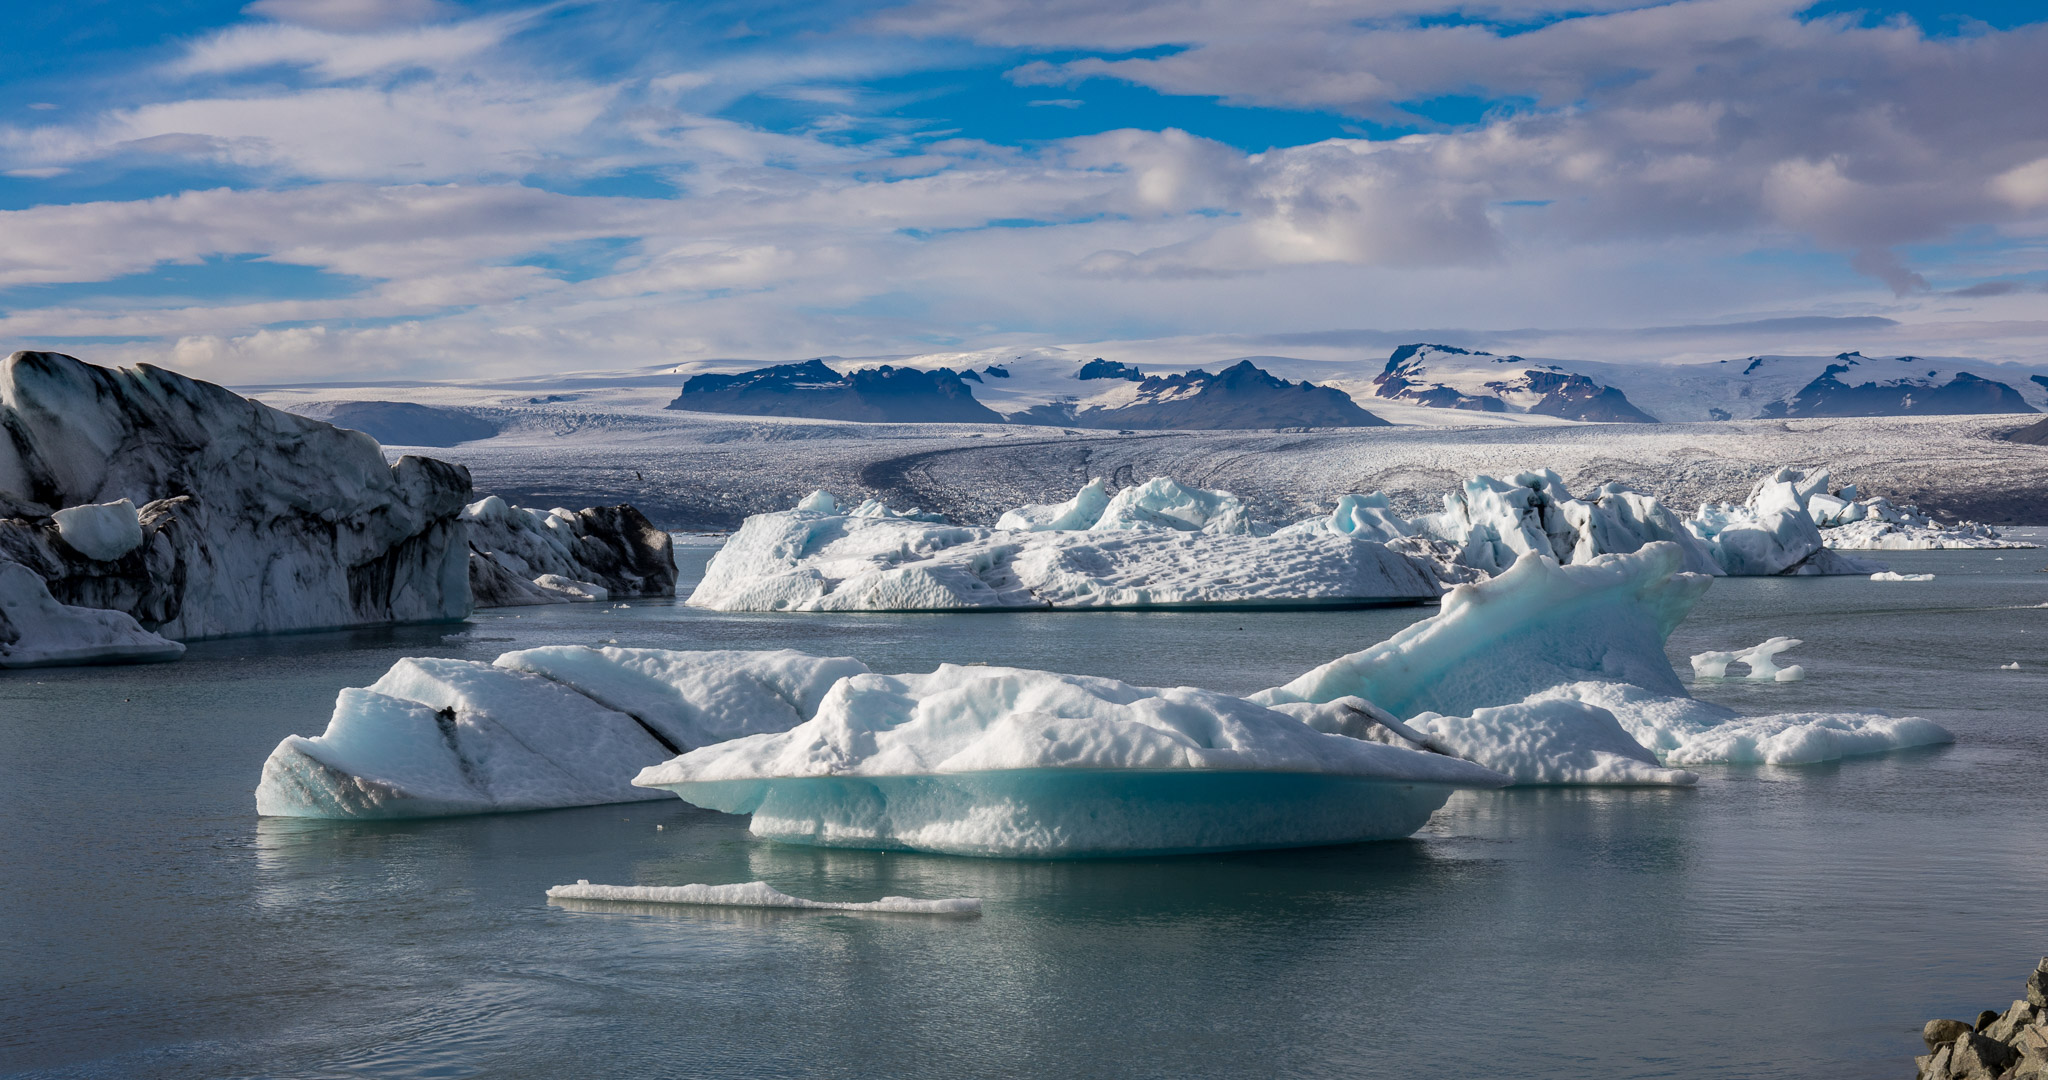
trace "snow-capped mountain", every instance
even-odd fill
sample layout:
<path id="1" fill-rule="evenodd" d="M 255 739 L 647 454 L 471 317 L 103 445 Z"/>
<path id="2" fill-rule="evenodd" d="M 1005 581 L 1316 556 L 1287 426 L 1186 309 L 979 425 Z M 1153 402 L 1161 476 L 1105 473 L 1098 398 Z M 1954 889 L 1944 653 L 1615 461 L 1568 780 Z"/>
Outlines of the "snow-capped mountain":
<path id="1" fill-rule="evenodd" d="M 979 373 L 941 368 L 928 370 L 888 365 L 839 373 L 817 358 L 796 364 L 778 365 L 737 374 L 701 374 L 690 378 L 668 409 L 761 416 L 797 417 L 875 422 L 1002 422 L 1002 417 L 976 400 L 966 380 L 981 381 Z"/>
<path id="2" fill-rule="evenodd" d="M 1585 373 L 1552 363 L 1420 342 L 1397 348 L 1371 384 L 1374 397 L 1420 406 L 1498 413 L 1528 413 L 1589 422 L 1656 423 L 1658 418 L 1637 407 L 1622 390 Z"/>
<path id="3" fill-rule="evenodd" d="M 1246 359 L 1214 375 L 1199 369 L 1173 375 L 1141 376 L 1130 382 L 1137 370 L 1118 365 L 1125 373 L 1093 376 L 1116 380 L 1119 386 L 1088 399 L 1086 404 L 1060 403 L 1041 405 L 1011 416 L 1013 421 L 1101 428 L 1202 430 L 1388 426 L 1386 421 L 1359 407 L 1347 393 L 1307 381 L 1291 382 L 1274 376 Z M 1109 361 L 1097 360 L 1088 365 L 1100 373 Z"/>
<path id="4" fill-rule="evenodd" d="M 1617 380 L 1646 408 L 1669 421 L 1770 418 L 2027 413 L 2048 402 L 2047 377 L 1998 365 L 1910 357 L 1874 358 L 1851 351 L 1830 357 L 1762 355 L 1700 364 L 1665 366 L 1642 365 Z"/>

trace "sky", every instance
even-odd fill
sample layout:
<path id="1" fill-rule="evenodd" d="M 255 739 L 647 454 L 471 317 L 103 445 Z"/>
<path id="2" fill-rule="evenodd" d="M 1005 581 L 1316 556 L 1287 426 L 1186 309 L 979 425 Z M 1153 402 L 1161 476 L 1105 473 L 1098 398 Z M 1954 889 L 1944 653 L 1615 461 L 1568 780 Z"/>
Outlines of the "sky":
<path id="1" fill-rule="evenodd" d="M 2033 0 L 1678 0 L 1296 0 L 974 0 L 459 3 L 454 0 L 72 0 L 0 13 L 10 50 L 0 100 L 0 347 L 60 350 L 100 364 L 150 362 L 229 383 L 482 378 L 731 359 L 767 362 L 1061 344 L 1156 362 L 1263 354 L 1380 357 L 1401 341 L 1426 340 L 1565 358 L 1669 360 L 1861 351 L 2048 362 L 2048 7 Z"/>

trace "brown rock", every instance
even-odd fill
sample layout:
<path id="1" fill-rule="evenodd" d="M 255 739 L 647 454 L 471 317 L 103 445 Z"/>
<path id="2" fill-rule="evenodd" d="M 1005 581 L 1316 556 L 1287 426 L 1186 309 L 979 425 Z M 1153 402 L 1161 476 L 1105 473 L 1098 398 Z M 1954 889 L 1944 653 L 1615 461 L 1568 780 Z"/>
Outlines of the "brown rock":
<path id="1" fill-rule="evenodd" d="M 2038 1008 L 2048 1008 L 2048 957 L 2044 957 L 2037 969 L 2029 977 L 2026 984 L 2026 1000 Z"/>
<path id="2" fill-rule="evenodd" d="M 1923 1040 L 1931 1052 L 1944 1045 L 1952 1043 L 1960 1035 L 1972 1030 L 1970 1025 L 1958 1020 L 1948 1019 L 1936 1019 L 1928 1022 L 1923 1028 Z"/>
<path id="3" fill-rule="evenodd" d="M 1983 1010 L 1978 1016 L 1973 1026 L 1973 1030 L 1981 1033 L 1999 1018 L 2000 1014 L 1992 1010 Z"/>
<path id="4" fill-rule="evenodd" d="M 2037 1014 L 2035 1007 L 2022 999 L 2014 1002 L 2005 1014 L 1989 1025 L 1979 1030 L 1989 1037 L 2011 1043 L 2020 1031 L 2034 1020 Z"/>
<path id="5" fill-rule="evenodd" d="M 1942 1045 L 1930 1055 L 1915 1058 L 1920 1067 L 1917 1080 L 1949 1080 L 1950 1074 L 1948 1067 L 1953 1048 L 1949 1045 Z"/>

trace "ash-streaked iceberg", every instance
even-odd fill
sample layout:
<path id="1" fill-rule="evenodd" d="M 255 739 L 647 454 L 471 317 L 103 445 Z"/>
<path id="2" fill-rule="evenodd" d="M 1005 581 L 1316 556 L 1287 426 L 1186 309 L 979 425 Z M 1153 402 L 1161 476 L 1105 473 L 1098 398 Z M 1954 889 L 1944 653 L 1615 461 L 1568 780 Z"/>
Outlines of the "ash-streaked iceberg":
<path id="1" fill-rule="evenodd" d="M 573 511 L 561 508 L 543 511 L 512 506 L 496 495 L 466 505 L 461 516 L 469 527 L 471 589 L 479 608 L 674 595 L 676 574 L 671 536 L 648 521 L 635 507 L 626 504 Z"/>
<path id="2" fill-rule="evenodd" d="M 700 806 L 752 816 L 753 833 L 787 842 L 990 856 L 1075 857 L 1223 850 L 1341 843 L 1408 836 L 1457 788 L 1504 786 L 1508 778 L 1459 759 L 1321 732 L 1294 718 L 1235 697 L 1193 688 L 1146 689 L 1112 680 L 1008 668 L 945 665 L 926 675 L 859 674 L 836 683 L 812 719 L 785 733 L 752 736 L 702 748 L 641 772 L 635 784 L 669 790 Z"/>
<path id="3" fill-rule="evenodd" d="M 186 646 L 146 630 L 126 613 L 65 605 L 53 598 L 41 576 L 18 564 L 0 560 L 0 669 L 79 664 L 173 661 L 184 653 Z"/>
<path id="4" fill-rule="evenodd" d="M 462 618 L 470 612 L 465 527 L 458 517 L 470 486 L 466 469 L 410 456 L 389 465 L 371 437 L 270 408 L 217 386 L 147 365 L 113 371 L 50 352 L 17 352 L 0 363 L 0 557 L 35 572 L 60 604 L 122 612 L 147 629 L 172 639 Z"/>
<path id="5" fill-rule="evenodd" d="M 1188 488 L 1156 479 L 1107 497 L 1098 481 L 1084 488 L 1069 504 L 1025 507 L 1004 516 L 1008 529 L 961 526 L 865 505 L 847 513 L 821 491 L 795 510 L 751 516 L 712 559 L 688 603 L 724 611 L 958 611 L 1011 608 L 1124 609 L 1420 602 L 1435 598 L 1443 587 L 1433 564 L 1364 537 L 1303 531 L 1265 536 L 1229 494 Z"/>

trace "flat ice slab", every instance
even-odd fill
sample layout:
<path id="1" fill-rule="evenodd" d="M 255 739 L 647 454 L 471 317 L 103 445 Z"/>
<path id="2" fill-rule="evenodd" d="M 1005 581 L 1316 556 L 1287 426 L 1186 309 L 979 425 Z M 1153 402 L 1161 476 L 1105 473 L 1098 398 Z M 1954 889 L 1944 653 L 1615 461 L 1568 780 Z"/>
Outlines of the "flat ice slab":
<path id="1" fill-rule="evenodd" d="M 763 882 L 721 885 L 693 884 L 678 886 L 625 886 L 594 884 L 582 879 L 573 885 L 555 885 L 546 891 L 547 898 L 709 906 L 954 915 L 978 915 L 983 905 L 979 898 L 920 899 L 889 896 L 870 902 L 815 901 L 785 894 Z"/>

